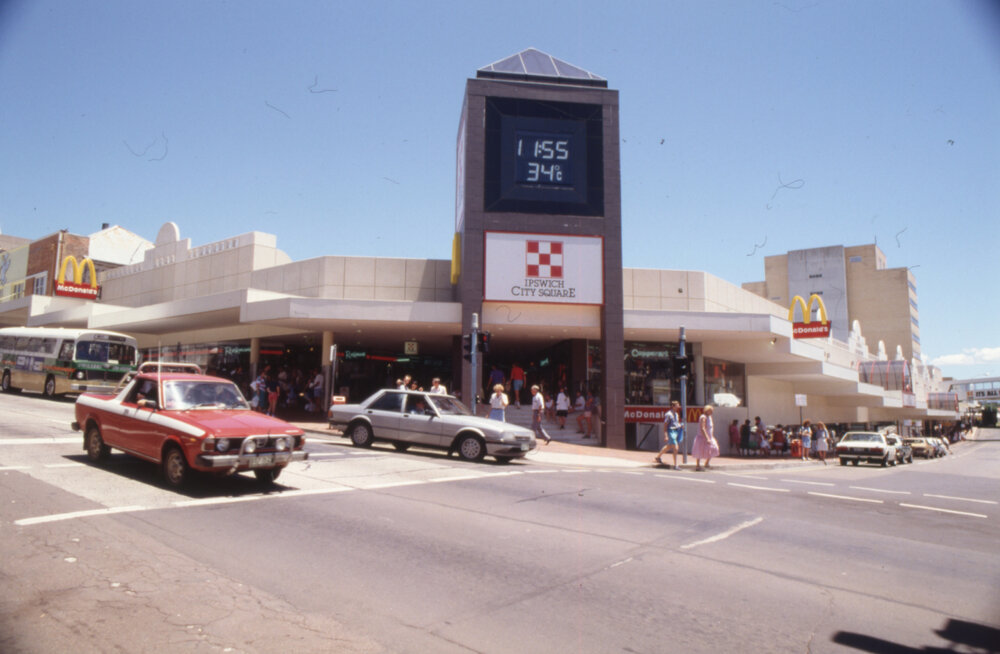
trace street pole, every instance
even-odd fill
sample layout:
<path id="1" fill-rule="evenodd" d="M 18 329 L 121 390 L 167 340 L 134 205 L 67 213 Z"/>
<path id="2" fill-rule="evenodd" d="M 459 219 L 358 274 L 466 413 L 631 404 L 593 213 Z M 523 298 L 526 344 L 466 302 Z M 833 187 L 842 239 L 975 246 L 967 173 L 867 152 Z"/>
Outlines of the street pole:
<path id="1" fill-rule="evenodd" d="M 682 461 L 686 465 L 690 446 L 690 438 L 687 437 L 687 405 L 686 401 L 687 393 L 687 374 L 682 374 L 680 380 L 680 389 L 682 413 L 680 417 L 682 425 L 683 432 L 685 436 Z M 685 326 L 680 326 L 679 351 L 679 356 L 682 358 L 686 357 L 686 353 Z"/>
<path id="2" fill-rule="evenodd" d="M 479 313 L 472 313 L 471 321 L 470 370 L 472 381 L 471 387 L 472 389 L 471 408 L 473 415 L 477 415 L 477 401 L 479 380 L 477 371 L 478 367 L 478 343 Z"/>

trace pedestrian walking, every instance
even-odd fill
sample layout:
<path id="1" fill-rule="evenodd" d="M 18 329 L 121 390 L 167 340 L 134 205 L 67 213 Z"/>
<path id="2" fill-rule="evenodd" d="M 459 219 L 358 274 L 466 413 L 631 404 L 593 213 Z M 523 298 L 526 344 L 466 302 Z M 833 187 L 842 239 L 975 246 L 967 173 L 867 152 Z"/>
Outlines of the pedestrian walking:
<path id="1" fill-rule="evenodd" d="M 503 422 L 505 422 L 505 410 L 509 403 L 508 397 L 504 390 L 504 385 L 498 382 L 493 388 L 494 392 L 490 399 L 490 409 L 489 418 Z"/>
<path id="2" fill-rule="evenodd" d="M 532 428 L 535 433 L 537 439 L 543 439 L 547 445 L 551 439 L 545 432 L 542 426 L 542 418 L 545 411 L 545 399 L 537 385 L 533 385 L 530 390 L 532 397 Z"/>
<path id="3" fill-rule="evenodd" d="M 654 459 L 657 464 L 662 464 L 662 457 L 665 453 L 672 452 L 673 465 L 667 467 L 674 470 L 679 470 L 677 463 L 677 456 L 679 448 L 683 441 L 684 434 L 683 425 L 680 420 L 679 417 L 681 407 L 679 401 L 672 401 L 670 408 L 665 415 L 663 423 L 664 445 Z"/>
<path id="4" fill-rule="evenodd" d="M 511 381 L 511 388 L 514 398 L 515 405 L 518 410 L 521 406 L 520 396 L 521 398 L 521 392 L 525 382 L 525 371 L 516 362 L 512 364 L 510 377 Z"/>
<path id="5" fill-rule="evenodd" d="M 699 420 L 699 430 L 692 447 L 692 455 L 696 460 L 696 471 L 701 471 L 710 467 L 710 461 L 713 456 L 718 456 L 720 451 L 716 440 L 714 436 L 714 426 L 712 416 L 714 408 L 710 405 L 706 405 Z M 701 465 L 701 459 L 705 459 L 705 464 L 704 469 Z"/>

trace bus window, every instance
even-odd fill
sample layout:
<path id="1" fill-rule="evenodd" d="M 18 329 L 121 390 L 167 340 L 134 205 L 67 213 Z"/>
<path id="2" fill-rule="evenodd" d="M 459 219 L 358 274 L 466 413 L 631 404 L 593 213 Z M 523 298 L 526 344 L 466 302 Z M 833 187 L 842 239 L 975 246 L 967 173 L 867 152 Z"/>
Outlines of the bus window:
<path id="1" fill-rule="evenodd" d="M 73 360 L 73 355 L 75 341 L 71 340 L 67 340 L 63 342 L 59 352 L 58 359 L 64 361 Z"/>
<path id="2" fill-rule="evenodd" d="M 128 345 L 119 343 L 109 343 L 108 360 L 120 364 L 134 365 L 135 361 L 136 349 Z"/>

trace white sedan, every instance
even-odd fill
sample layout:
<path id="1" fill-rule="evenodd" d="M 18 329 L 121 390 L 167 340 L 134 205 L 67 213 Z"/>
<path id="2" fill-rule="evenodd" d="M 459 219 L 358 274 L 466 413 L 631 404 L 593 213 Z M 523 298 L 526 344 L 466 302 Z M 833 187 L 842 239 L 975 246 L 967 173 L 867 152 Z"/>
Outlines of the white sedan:
<path id="1" fill-rule="evenodd" d="M 404 451 L 412 445 L 447 450 L 449 454 L 456 451 L 466 461 L 480 461 L 488 454 L 502 464 L 523 457 L 537 447 L 534 432 L 523 427 L 474 415 L 454 396 L 422 392 L 386 389 L 377 392 L 359 404 L 343 404 L 331 406 L 328 415 L 331 428 L 340 430 L 358 447 L 370 447 L 375 441 L 390 442 L 400 451 Z"/>
<path id="2" fill-rule="evenodd" d="M 872 431 L 852 431 L 845 434 L 837 444 L 836 451 L 841 465 L 846 465 L 849 461 L 856 465 L 861 461 L 880 464 L 884 467 L 888 465 L 895 465 L 897 458 L 896 448 L 886 437 L 883 433 Z"/>

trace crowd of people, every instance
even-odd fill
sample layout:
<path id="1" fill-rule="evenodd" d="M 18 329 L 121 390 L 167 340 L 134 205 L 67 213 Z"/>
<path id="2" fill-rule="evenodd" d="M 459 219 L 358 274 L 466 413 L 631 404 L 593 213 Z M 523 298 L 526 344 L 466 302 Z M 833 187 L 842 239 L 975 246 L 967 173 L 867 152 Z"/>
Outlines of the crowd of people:
<path id="1" fill-rule="evenodd" d="M 310 413 L 323 412 L 323 390 L 324 380 L 321 372 L 316 368 L 307 372 L 300 369 L 292 369 L 286 366 L 279 369 L 267 365 L 249 385 L 248 400 L 254 410 L 274 416 L 279 408 L 300 410 Z"/>
<path id="2" fill-rule="evenodd" d="M 736 418 L 729 426 L 730 450 L 739 456 L 749 457 L 758 456 L 784 455 L 794 452 L 803 460 L 819 460 L 826 463 L 826 454 L 834 448 L 836 433 L 822 422 L 813 423 L 807 419 L 799 426 L 778 424 L 768 428 L 758 415 L 752 424 L 748 417 L 741 426 Z"/>

